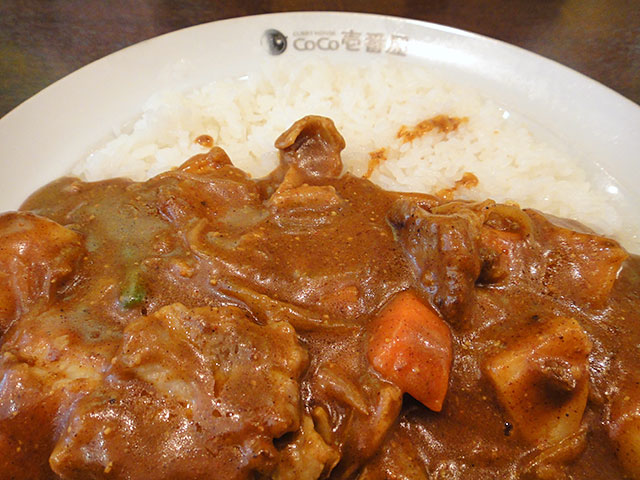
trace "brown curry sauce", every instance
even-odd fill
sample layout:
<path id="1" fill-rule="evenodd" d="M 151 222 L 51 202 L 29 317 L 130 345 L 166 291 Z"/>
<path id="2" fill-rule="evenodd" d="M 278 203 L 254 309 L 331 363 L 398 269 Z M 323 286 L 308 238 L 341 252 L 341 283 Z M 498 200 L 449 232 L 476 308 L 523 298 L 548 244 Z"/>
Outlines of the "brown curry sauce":
<path id="1" fill-rule="evenodd" d="M 513 206 L 459 201 L 427 195 L 384 191 L 365 179 L 342 173 L 340 155 L 344 142 L 329 119 L 306 116 L 277 139 L 282 164 L 267 178 L 254 180 L 236 167 L 218 147 L 142 184 L 120 178 L 91 184 L 72 178 L 59 179 L 30 196 L 19 212 L 0 216 L 0 262 L 2 266 L 0 308 L 0 479 L 350 478 L 475 479 L 498 478 L 638 478 L 640 425 L 640 258 L 627 255 L 616 243 L 561 220 Z M 442 411 L 431 411 L 373 369 L 366 356 L 372 321 L 389 301 L 402 291 L 412 291 L 445 321 L 451 331 L 453 362 Z"/>

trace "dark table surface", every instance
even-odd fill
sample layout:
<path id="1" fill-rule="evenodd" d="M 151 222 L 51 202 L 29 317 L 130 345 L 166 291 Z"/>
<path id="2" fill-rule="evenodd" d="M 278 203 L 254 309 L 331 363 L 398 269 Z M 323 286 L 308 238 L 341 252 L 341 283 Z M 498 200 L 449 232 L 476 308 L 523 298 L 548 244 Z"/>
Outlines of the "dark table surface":
<path id="1" fill-rule="evenodd" d="M 240 0 L 224 2 L 181 0 L 0 0 L 0 117 L 48 85 L 88 63 L 127 46 L 158 35 L 196 24 L 233 17 L 273 12 L 311 10 L 331 10 L 378 13 L 423 20 L 459 28 L 502 40 L 548 57 L 587 75 L 635 102 L 640 104 L 640 0 L 352 0 L 319 2 L 307 0 Z"/>

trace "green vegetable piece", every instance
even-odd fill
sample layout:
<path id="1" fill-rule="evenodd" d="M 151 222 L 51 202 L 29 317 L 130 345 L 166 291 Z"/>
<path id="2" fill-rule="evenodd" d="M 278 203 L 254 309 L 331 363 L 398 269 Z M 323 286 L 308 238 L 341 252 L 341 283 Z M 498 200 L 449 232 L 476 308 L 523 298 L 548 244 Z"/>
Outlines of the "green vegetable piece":
<path id="1" fill-rule="evenodd" d="M 121 294 L 119 298 L 119 302 L 123 308 L 131 308 L 140 305 L 146 297 L 146 289 L 142 280 L 139 270 L 135 269 L 136 270 L 129 271 L 126 276 L 121 290 Z"/>

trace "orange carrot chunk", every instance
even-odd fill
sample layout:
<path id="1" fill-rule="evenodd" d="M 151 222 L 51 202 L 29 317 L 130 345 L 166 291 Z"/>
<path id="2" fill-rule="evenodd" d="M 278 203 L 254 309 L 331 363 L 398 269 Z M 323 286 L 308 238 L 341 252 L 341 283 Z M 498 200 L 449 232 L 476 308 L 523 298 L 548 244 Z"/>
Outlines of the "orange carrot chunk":
<path id="1" fill-rule="evenodd" d="M 367 352 L 368 360 L 375 370 L 388 380 L 432 410 L 440 412 L 447 391 L 452 360 L 452 341 L 449 327 L 430 306 L 424 303 L 411 291 L 405 291 L 396 295 L 383 308 L 371 324 L 371 335 Z"/>

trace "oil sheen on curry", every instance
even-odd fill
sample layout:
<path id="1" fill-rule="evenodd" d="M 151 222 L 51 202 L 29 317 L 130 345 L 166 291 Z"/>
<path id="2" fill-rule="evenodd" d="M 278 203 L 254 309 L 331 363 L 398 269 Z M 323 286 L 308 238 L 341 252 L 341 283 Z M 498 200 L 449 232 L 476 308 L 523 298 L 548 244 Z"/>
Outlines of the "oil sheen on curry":
<path id="1" fill-rule="evenodd" d="M 74 178 L 61 178 L 33 194 L 19 211 L 0 215 L 0 479 L 426 479 L 640 479 L 640 261 L 613 242 L 573 222 L 489 200 L 476 203 L 423 194 L 389 192 L 344 171 L 340 156 L 345 143 L 329 118 L 302 118 L 276 140 L 281 165 L 266 178 L 250 179 L 217 147 L 141 184 L 123 178 L 88 184 Z"/>

